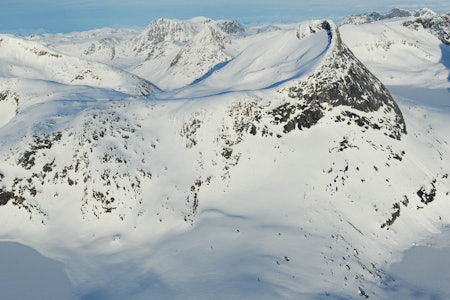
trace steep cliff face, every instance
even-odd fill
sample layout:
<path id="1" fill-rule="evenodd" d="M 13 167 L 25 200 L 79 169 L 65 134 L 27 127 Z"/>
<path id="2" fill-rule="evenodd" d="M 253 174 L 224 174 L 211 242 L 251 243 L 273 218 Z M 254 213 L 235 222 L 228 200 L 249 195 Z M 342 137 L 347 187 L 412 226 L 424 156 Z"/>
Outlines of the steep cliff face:
<path id="1" fill-rule="evenodd" d="M 321 66 L 305 79 L 292 86 L 283 89 L 291 98 L 299 100 L 297 104 L 292 104 L 289 108 L 284 104 L 278 113 L 275 109 L 274 113 L 279 115 L 288 110 L 295 118 L 289 117 L 284 131 L 289 131 L 295 128 L 309 127 L 319 120 L 329 106 L 333 107 L 340 106 L 349 107 L 364 113 L 375 112 L 379 110 L 383 111 L 381 118 L 362 118 L 358 115 L 354 115 L 360 125 L 380 129 L 382 126 L 390 137 L 400 139 L 401 135 L 406 133 L 406 126 L 401 111 L 389 92 L 384 86 L 354 55 L 342 41 L 338 28 L 327 21 L 309 25 L 307 29 L 301 27 L 297 36 L 302 39 L 308 31 L 312 34 L 319 30 L 325 30 L 330 40 L 329 48 Z M 344 115 L 349 113 L 343 111 Z M 297 110 L 302 111 L 293 113 Z"/>

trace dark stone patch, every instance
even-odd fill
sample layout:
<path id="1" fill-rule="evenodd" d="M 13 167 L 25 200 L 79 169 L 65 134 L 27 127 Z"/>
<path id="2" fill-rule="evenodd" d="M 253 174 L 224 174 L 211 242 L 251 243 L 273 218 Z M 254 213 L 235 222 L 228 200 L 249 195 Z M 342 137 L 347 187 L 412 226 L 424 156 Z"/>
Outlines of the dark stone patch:
<path id="1" fill-rule="evenodd" d="M 253 124 L 251 125 L 250 134 L 255 135 L 257 134 L 257 129 L 255 125 Z"/>
<path id="2" fill-rule="evenodd" d="M 312 108 L 304 110 L 299 116 L 295 117 L 293 121 L 294 121 L 296 125 L 299 130 L 302 130 L 302 128 L 309 128 L 316 124 L 324 115 L 322 111 L 317 107 L 313 108 Z"/>
<path id="3" fill-rule="evenodd" d="M 43 167 L 43 171 L 44 173 L 48 173 L 52 171 L 55 163 L 55 159 L 52 159 L 54 160 L 50 163 L 45 164 Z"/>
<path id="4" fill-rule="evenodd" d="M 367 127 L 371 125 L 370 121 L 365 117 L 362 117 L 355 113 L 348 111 L 343 111 L 342 114 L 342 116 L 346 117 L 353 121 L 354 121 L 354 123 L 361 127 Z M 377 124 L 377 129 L 379 129 L 379 127 Z"/>
<path id="5" fill-rule="evenodd" d="M 431 184 L 431 188 L 429 192 L 428 193 L 426 189 L 423 185 L 416 193 L 419 198 L 420 198 L 422 203 L 427 204 L 434 201 L 434 199 L 436 195 L 436 189 L 434 183 L 436 183 L 436 180 L 434 180 Z"/>
<path id="6" fill-rule="evenodd" d="M 8 200 L 14 199 L 15 196 L 13 192 L 6 191 L 0 190 L 0 205 L 5 205 L 10 201 Z"/>
<path id="7" fill-rule="evenodd" d="M 394 210 L 391 215 L 391 218 L 386 221 L 386 222 L 381 225 L 381 228 L 389 227 L 389 226 L 393 225 L 396 220 L 397 220 L 400 215 L 400 209 L 401 211 L 400 204 L 398 203 L 394 203 L 392 209 Z"/>
<path id="8" fill-rule="evenodd" d="M 226 159 L 230 159 L 233 152 L 233 149 L 229 148 L 223 148 L 222 151 L 221 155 Z"/>
<path id="9" fill-rule="evenodd" d="M 46 149 L 50 149 L 53 145 L 53 143 L 61 140 L 62 136 L 62 132 L 58 132 L 53 134 L 47 134 L 40 136 L 34 135 L 32 143 L 30 145 L 30 149 L 23 152 L 20 156 L 17 163 L 27 170 L 31 169 L 35 164 L 35 157 L 36 153 L 40 150 Z M 49 167 L 47 165 L 47 170 Z"/>
<path id="10" fill-rule="evenodd" d="M 45 56 L 57 58 L 61 58 L 62 56 L 58 54 L 49 52 L 47 51 L 42 50 L 38 50 L 34 48 L 32 51 L 34 53 L 39 56 Z"/>
<path id="11" fill-rule="evenodd" d="M 18 205 L 27 209 L 28 209 L 28 206 L 24 204 L 25 198 L 19 195 L 18 197 L 14 192 L 10 191 L 6 191 L 2 189 L 0 189 L 0 205 L 5 205 L 11 200 L 13 200 L 13 204 L 16 205 Z M 30 190 L 30 193 L 33 194 L 33 192 L 34 191 Z"/>
<path id="12" fill-rule="evenodd" d="M 34 155 L 36 154 L 36 151 L 25 151 L 22 155 L 18 160 L 18 164 L 19 164 L 24 168 L 28 170 L 35 165 L 35 159 Z"/>
<path id="13" fill-rule="evenodd" d="M 343 139 L 340 143 L 339 141 L 339 146 L 335 147 L 334 147 L 330 149 L 329 150 L 330 153 L 334 151 L 339 152 L 341 152 L 345 150 L 350 148 L 354 148 L 359 149 L 359 147 L 354 145 L 350 144 L 347 137 L 343 137 Z M 357 170 L 359 171 L 359 169 L 357 166 Z"/>
<path id="14" fill-rule="evenodd" d="M 407 207 L 409 203 L 409 199 L 405 194 L 404 197 L 404 201 L 403 199 L 402 204 L 406 207 Z"/>
<path id="15" fill-rule="evenodd" d="M 305 128 L 310 128 L 316 124 L 324 115 L 320 106 L 310 106 L 294 105 L 290 103 L 286 103 L 281 105 L 269 112 L 269 113 L 273 118 L 272 124 L 283 124 L 283 132 L 288 133 L 296 129 L 301 130 Z"/>
<path id="16" fill-rule="evenodd" d="M 395 153 L 393 156 L 393 158 L 398 160 L 401 161 L 402 161 L 404 154 L 405 156 L 405 151 L 403 151 L 399 154 Z"/>

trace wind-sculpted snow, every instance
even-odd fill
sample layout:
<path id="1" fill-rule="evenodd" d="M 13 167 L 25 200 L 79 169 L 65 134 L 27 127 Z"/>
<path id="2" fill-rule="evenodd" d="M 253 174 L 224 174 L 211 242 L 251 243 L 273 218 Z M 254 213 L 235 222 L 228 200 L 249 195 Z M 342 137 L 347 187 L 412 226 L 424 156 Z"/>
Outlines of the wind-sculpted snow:
<path id="1" fill-rule="evenodd" d="M 330 41 L 325 31 L 320 31 L 315 35 L 311 35 L 303 40 L 297 39 L 297 31 L 294 27 L 247 37 L 240 38 L 239 42 L 243 44 L 243 49 L 227 63 L 220 64 L 220 68 L 212 68 L 214 70 L 184 89 L 176 90 L 174 97 L 199 97 L 222 93 L 268 89 L 276 89 L 293 80 L 305 77 L 320 64 L 329 47 Z"/>
<path id="2" fill-rule="evenodd" d="M 149 82 L 137 76 L 121 70 L 105 65 L 72 57 L 53 51 L 38 43 L 16 37 L 4 35 L 0 35 L 0 59 L 2 63 L 0 66 L 0 76 L 4 77 L 13 78 L 44 80 L 51 81 L 68 85 L 80 85 L 101 88 L 106 88 L 133 95 L 147 95 L 158 89 Z"/>
<path id="3" fill-rule="evenodd" d="M 198 18 L 189 21 L 159 20 L 151 24 L 141 36 L 150 39 L 138 44 L 135 54 L 150 57 L 154 64 L 159 57 L 165 57 L 157 70 L 170 72 L 169 61 L 185 83 L 189 77 L 180 75 L 191 70 L 198 61 L 206 61 L 196 78 L 180 88 L 139 98 L 107 88 L 82 87 L 27 79 L 2 79 L 1 105 L 11 111 L 0 130 L 0 216 L 2 220 L 1 239 L 19 241 L 63 262 L 81 298 L 132 299 L 138 298 L 203 299 L 357 298 L 360 294 L 383 299 L 385 288 L 391 285 L 387 266 L 413 242 L 450 221 L 450 217 L 441 212 L 449 210 L 449 154 L 448 116 L 402 102 L 402 112 L 386 88 L 353 54 L 342 41 L 338 28 L 328 20 L 274 27 L 270 30 L 250 29 L 242 31 L 237 23 Z M 37 93 L 27 92 L 27 85 L 33 86 Z M 116 53 L 114 60 L 127 60 Z M 209 62 L 207 53 L 215 53 Z"/>

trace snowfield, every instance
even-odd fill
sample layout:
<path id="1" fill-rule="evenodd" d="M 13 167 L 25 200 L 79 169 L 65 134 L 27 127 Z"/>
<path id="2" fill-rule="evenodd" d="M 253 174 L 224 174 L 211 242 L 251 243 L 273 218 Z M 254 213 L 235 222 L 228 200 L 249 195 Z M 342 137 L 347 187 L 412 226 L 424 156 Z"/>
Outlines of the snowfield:
<path id="1" fill-rule="evenodd" d="M 73 286 L 54 290 L 67 299 L 356 299 L 366 295 L 374 299 L 394 298 L 399 295 L 421 300 L 431 295 L 444 300 L 450 293 L 447 289 L 432 290 L 435 286 L 424 287 L 425 293 L 407 291 L 416 278 L 405 277 L 406 266 L 395 267 L 412 245 L 421 245 L 450 225 L 450 164 L 450 111 L 449 48 L 434 32 L 406 27 L 401 23 L 418 17 L 410 16 L 362 24 L 337 26 L 330 21 L 310 21 L 299 24 L 246 28 L 234 21 L 216 21 L 201 17 L 186 21 L 157 19 L 141 32 L 109 29 L 64 35 L 46 35 L 23 38 L 0 35 L 0 196 L 1 240 L 22 243 L 53 259 L 62 262 Z"/>

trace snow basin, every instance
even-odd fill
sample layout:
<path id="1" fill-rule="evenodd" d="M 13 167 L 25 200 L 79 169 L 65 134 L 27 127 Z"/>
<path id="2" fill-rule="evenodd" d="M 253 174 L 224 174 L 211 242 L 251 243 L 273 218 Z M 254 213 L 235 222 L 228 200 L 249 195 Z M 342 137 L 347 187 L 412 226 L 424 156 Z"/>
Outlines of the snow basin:
<path id="1" fill-rule="evenodd" d="M 389 271 L 392 281 L 388 284 L 389 288 L 388 294 L 397 299 L 432 299 L 437 300 L 450 299 L 450 227 L 448 226 L 443 228 L 441 233 L 434 235 L 418 245 L 415 245 L 404 252 L 401 261 L 392 264 Z"/>
<path id="2" fill-rule="evenodd" d="M 0 283 L 1 299 L 15 300 L 32 299 L 36 300 L 55 299 L 63 299 L 61 300 L 76 299 L 75 290 L 65 271 L 62 263 L 56 261 L 43 256 L 33 249 L 18 243 L 12 242 L 0 242 Z"/>

